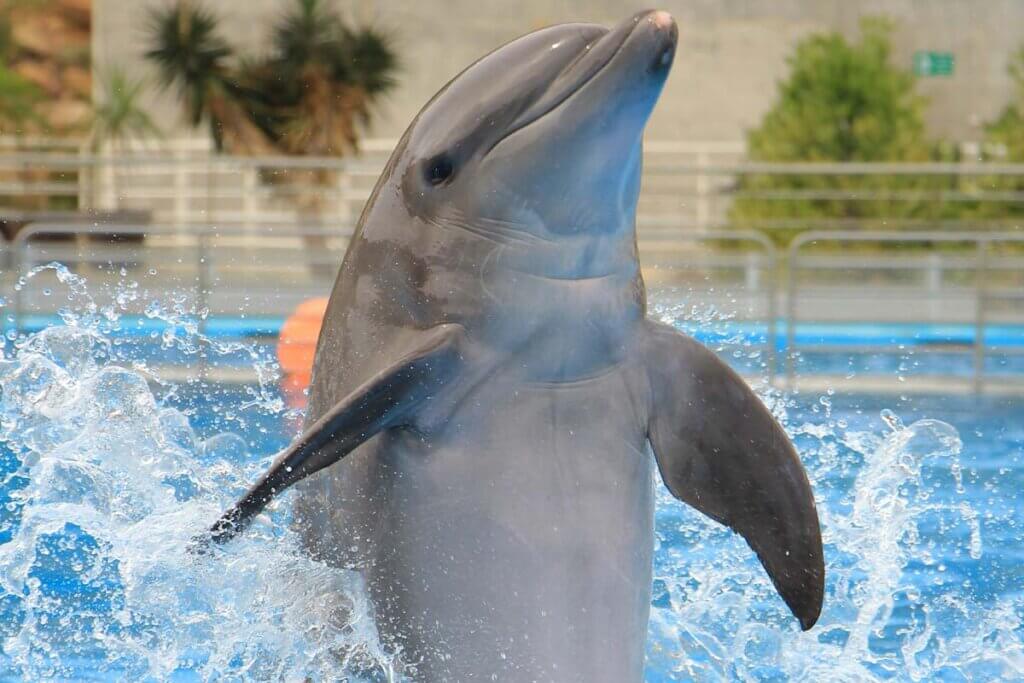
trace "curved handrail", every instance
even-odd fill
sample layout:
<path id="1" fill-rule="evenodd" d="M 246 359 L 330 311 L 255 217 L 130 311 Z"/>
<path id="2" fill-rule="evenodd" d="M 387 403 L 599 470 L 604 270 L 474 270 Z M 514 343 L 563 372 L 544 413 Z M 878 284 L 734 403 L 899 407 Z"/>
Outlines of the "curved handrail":
<path id="1" fill-rule="evenodd" d="M 800 251 L 811 244 L 823 242 L 844 243 L 960 243 L 973 245 L 975 254 L 973 259 L 975 294 L 974 347 L 973 381 L 975 392 L 981 392 L 985 381 L 986 286 L 991 246 L 998 243 L 1024 245 L 1024 232 L 912 231 L 820 231 L 811 230 L 795 236 L 787 250 L 786 377 L 788 386 L 792 386 L 795 378 L 795 364 L 796 344 L 795 329 L 798 320 L 796 274 L 801 265 Z"/>

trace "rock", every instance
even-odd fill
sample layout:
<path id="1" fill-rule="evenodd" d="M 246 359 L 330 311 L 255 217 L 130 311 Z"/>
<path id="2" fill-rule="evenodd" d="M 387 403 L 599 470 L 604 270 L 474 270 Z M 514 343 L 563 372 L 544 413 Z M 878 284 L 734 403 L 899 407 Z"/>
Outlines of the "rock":
<path id="1" fill-rule="evenodd" d="M 91 22 L 91 10 L 92 0 L 57 0 L 54 4 L 58 6 L 65 16 L 76 24 L 83 27 L 88 27 Z"/>
<path id="2" fill-rule="evenodd" d="M 32 15 L 18 12 L 11 20 L 11 38 L 16 48 L 40 56 L 52 57 L 56 55 L 61 46 L 60 42 L 55 38 L 63 23 L 59 17 L 51 15 Z"/>
<path id="3" fill-rule="evenodd" d="M 31 2 L 19 2 L 9 9 L 11 49 L 8 64 L 12 71 L 39 88 L 46 97 L 35 108 L 41 123 L 45 122 L 53 134 L 79 134 L 87 130 L 91 119 L 92 78 L 90 68 L 90 50 L 91 0 L 47 0 L 41 3 L 35 0 Z M 37 125 L 29 125 L 24 132 L 37 132 Z M 1 7 L 6 0 L 0 0 Z"/>
<path id="4" fill-rule="evenodd" d="M 89 31 L 87 27 L 76 26 L 61 15 L 52 13 L 30 13 L 23 11 L 12 16 L 11 24 L 12 30 L 11 35 L 14 46 L 18 49 L 41 57 L 58 58 L 69 51 L 73 52 L 78 48 L 88 48 L 90 41 Z"/>
<path id="5" fill-rule="evenodd" d="M 62 84 L 77 96 L 84 99 L 90 99 L 92 94 L 92 79 L 91 72 L 86 68 L 79 66 L 69 66 L 62 71 L 61 78 Z"/>
<path id="6" fill-rule="evenodd" d="M 87 127 L 91 117 L 92 109 L 89 103 L 78 100 L 64 99 L 48 104 L 45 108 L 44 113 L 45 118 L 50 127 L 57 131 L 81 130 Z"/>
<path id="7" fill-rule="evenodd" d="M 55 96 L 59 95 L 61 91 L 61 83 L 57 69 L 53 64 L 35 60 L 27 59 L 16 63 L 13 67 L 14 72 L 36 85 L 50 95 Z"/>

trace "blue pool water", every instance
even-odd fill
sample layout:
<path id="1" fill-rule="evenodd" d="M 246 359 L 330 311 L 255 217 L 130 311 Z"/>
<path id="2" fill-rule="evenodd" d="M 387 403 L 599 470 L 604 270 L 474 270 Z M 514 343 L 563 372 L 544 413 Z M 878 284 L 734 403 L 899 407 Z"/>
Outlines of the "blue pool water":
<path id="1" fill-rule="evenodd" d="M 288 497 L 248 534 L 217 554 L 198 560 L 185 551 L 187 543 L 243 491 L 294 433 L 302 416 L 283 403 L 267 346 L 201 338 L 186 315 L 154 313 L 176 325 L 174 334 L 129 338 L 117 313 L 92 311 L 85 286 L 71 280 L 75 294 L 61 326 L 10 343 L 0 373 L 0 679 L 29 680 L 382 680 L 387 657 L 378 649 L 358 577 L 304 559 L 287 527 Z M 1024 566 L 1021 543 L 1024 520 L 1024 398 L 810 394 L 785 395 L 769 391 L 762 394 L 794 438 L 818 496 L 826 549 L 827 591 L 822 619 L 812 631 L 801 634 L 743 540 L 675 501 L 660 486 L 647 681 L 1024 680 Z M 258 380 L 242 385 L 166 381 L 154 375 L 153 361 L 173 357 L 192 363 L 201 352 L 210 362 L 250 366 Z M 825 355 L 819 362 L 849 365 L 847 357 Z M 877 362 L 907 364 L 904 353 Z M 753 353 L 727 357 L 747 366 Z M 930 355 L 911 364 L 943 362 Z"/>

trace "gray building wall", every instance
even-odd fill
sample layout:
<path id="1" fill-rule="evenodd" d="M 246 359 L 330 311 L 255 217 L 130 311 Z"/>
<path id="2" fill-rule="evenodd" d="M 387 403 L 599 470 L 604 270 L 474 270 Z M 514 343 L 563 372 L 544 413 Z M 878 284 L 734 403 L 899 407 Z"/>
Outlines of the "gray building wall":
<path id="1" fill-rule="evenodd" d="M 932 135 L 963 141 L 980 139 L 982 123 L 995 116 L 1011 96 L 1006 67 L 1008 57 L 1024 42 L 1024 0 L 661 0 L 661 6 L 675 14 L 680 26 L 681 44 L 672 75 L 649 129 L 649 140 L 739 141 L 774 101 L 776 82 L 786 74 L 786 60 L 798 39 L 812 32 L 835 29 L 854 36 L 861 16 L 884 14 L 897 21 L 894 61 L 909 68 L 915 50 L 953 51 L 957 68 L 952 78 L 923 78 L 918 90 L 929 98 L 928 121 Z M 551 23 L 582 20 L 613 24 L 648 4 L 629 0 L 429 0 L 350 0 L 338 3 L 354 18 L 392 32 L 404 65 L 399 87 L 381 107 L 370 136 L 397 137 L 426 100 L 449 79 L 481 55 L 516 36 Z M 149 9 L 169 0 L 94 0 L 94 63 L 99 70 L 114 62 L 140 74 L 149 71 L 140 56 L 146 47 L 145 21 Z M 255 53 L 262 49 L 269 24 L 291 0 L 207 0 L 207 5 L 223 17 L 224 30 L 233 43 Z M 180 126 L 180 106 L 173 97 L 152 95 L 151 106 L 164 127 Z"/>

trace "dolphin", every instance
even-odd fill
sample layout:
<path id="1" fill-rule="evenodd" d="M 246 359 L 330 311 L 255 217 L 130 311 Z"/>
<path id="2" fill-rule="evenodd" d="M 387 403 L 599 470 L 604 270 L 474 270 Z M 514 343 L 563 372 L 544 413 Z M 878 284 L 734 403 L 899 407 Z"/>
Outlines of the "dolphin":
<path id="1" fill-rule="evenodd" d="M 672 494 L 741 535 L 757 555 L 782 598 L 806 630 L 814 624 L 822 606 L 824 569 L 818 518 L 808 479 L 786 434 L 746 383 L 710 351 L 673 328 L 648 319 L 635 235 L 643 129 L 665 81 L 677 46 L 677 27 L 668 12 L 639 12 L 613 29 L 582 23 L 553 26 L 528 34 L 483 57 L 447 84 L 423 109 L 403 135 L 366 205 L 336 280 L 318 343 L 305 430 L 243 498 L 212 527 L 209 540 L 222 543 L 244 529 L 272 498 L 298 482 L 293 522 L 314 558 L 363 572 L 383 644 L 395 652 L 400 674 L 427 682 L 488 680 L 628 683 L 642 681 L 652 578 L 654 463 Z"/>

